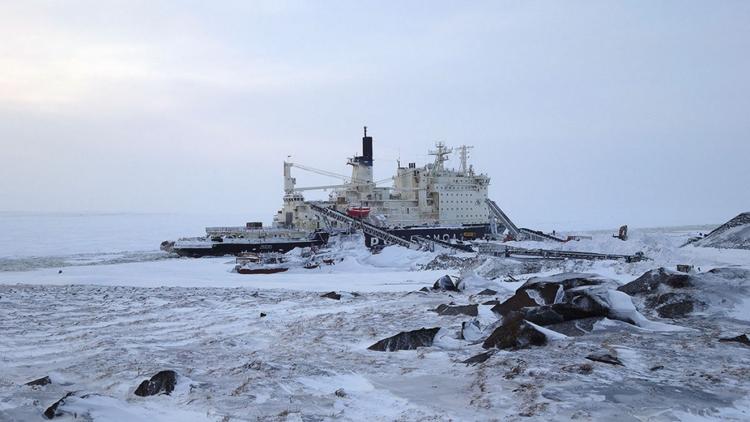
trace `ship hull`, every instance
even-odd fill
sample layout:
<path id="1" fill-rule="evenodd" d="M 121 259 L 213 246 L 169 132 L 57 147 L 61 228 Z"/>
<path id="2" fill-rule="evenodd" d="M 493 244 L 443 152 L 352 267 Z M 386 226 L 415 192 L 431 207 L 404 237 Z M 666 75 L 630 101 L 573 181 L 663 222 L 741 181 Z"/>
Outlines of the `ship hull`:
<path id="1" fill-rule="evenodd" d="M 325 246 L 328 240 L 328 233 L 318 233 L 314 239 L 296 240 L 291 240 L 284 242 L 212 242 L 211 247 L 181 247 L 177 246 L 172 248 L 172 252 L 176 253 L 181 256 L 190 257 L 219 256 L 227 256 L 225 255 L 239 256 L 246 253 L 265 253 L 274 252 L 285 253 L 296 248 L 315 247 Z"/>
<path id="2" fill-rule="evenodd" d="M 411 227 L 399 229 L 385 229 L 389 233 L 409 241 L 415 241 L 417 237 L 432 239 L 448 242 L 453 240 L 468 241 L 481 239 L 491 232 L 489 223 L 481 225 L 471 225 L 448 227 Z M 365 243 L 368 248 L 374 248 L 381 247 L 388 244 L 381 239 L 365 233 Z"/>

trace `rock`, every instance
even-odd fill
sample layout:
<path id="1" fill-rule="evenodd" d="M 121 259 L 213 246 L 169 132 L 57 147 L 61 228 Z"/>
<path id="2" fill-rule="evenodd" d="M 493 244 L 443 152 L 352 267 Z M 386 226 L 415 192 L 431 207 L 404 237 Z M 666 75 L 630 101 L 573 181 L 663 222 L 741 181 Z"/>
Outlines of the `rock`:
<path id="1" fill-rule="evenodd" d="M 738 342 L 743 344 L 747 346 L 750 346 L 750 339 L 747 334 L 743 334 L 738 336 L 729 338 L 720 338 L 719 341 L 722 342 Z"/>
<path id="2" fill-rule="evenodd" d="M 419 347 L 428 347 L 432 345 L 435 337 L 440 328 L 439 326 L 434 328 L 423 328 L 416 330 L 399 333 L 393 336 L 379 341 L 367 348 L 370 350 L 381 351 L 415 350 Z"/>
<path id="3" fill-rule="evenodd" d="M 497 352 L 494 350 L 490 350 L 485 352 L 475 355 L 461 362 L 468 365 L 475 365 L 486 361 Z"/>
<path id="4" fill-rule="evenodd" d="M 433 290 L 448 291 L 459 291 L 458 286 L 457 288 L 458 283 L 449 275 L 444 275 L 435 282 L 433 286 Z"/>
<path id="5" fill-rule="evenodd" d="M 581 374 L 586 375 L 590 374 L 593 370 L 593 366 L 589 363 L 581 363 L 583 364 L 578 364 L 563 366 L 561 369 L 566 372 L 573 372 Z"/>
<path id="6" fill-rule="evenodd" d="M 494 308 L 494 305 L 498 305 L 502 302 L 498 301 L 500 300 L 494 299 L 482 303 L 482 305 L 492 305 Z"/>
<path id="7" fill-rule="evenodd" d="M 319 296 L 322 298 L 327 298 L 336 300 L 340 300 L 342 296 L 334 291 L 332 291 L 321 295 Z"/>
<path id="8" fill-rule="evenodd" d="M 176 372 L 169 370 L 165 370 L 157 373 L 148 380 L 144 380 L 135 391 L 134 394 L 142 397 L 155 395 L 163 393 L 169 395 L 174 390 L 176 383 Z"/>
<path id="9" fill-rule="evenodd" d="M 656 308 L 658 315 L 663 318 L 681 318 L 686 316 L 694 310 L 694 301 L 690 300 L 685 300 L 683 301 L 666 304 Z"/>
<path id="10" fill-rule="evenodd" d="M 48 375 L 43 377 L 26 383 L 24 384 L 27 386 L 44 386 L 50 384 L 51 384 L 51 380 Z"/>
<path id="11" fill-rule="evenodd" d="M 734 280 L 738 279 L 745 280 L 750 280 L 750 270 L 746 269 L 738 268 L 717 268 L 707 271 L 707 273 L 717 276 L 727 280 Z"/>
<path id="12" fill-rule="evenodd" d="M 611 281 L 596 274 L 588 273 L 561 273 L 550 276 L 542 277 L 532 277 L 519 288 L 523 290 L 532 290 L 539 293 L 544 302 L 539 304 L 549 304 L 554 303 L 559 288 L 567 290 L 583 286 L 615 285 Z"/>
<path id="13" fill-rule="evenodd" d="M 492 348 L 507 349 L 516 349 L 527 348 L 531 346 L 541 346 L 547 344 L 547 339 L 546 335 L 517 315 L 512 318 L 506 318 L 501 326 L 495 329 L 489 337 L 484 342 L 482 347 L 486 349 Z"/>
<path id="14" fill-rule="evenodd" d="M 676 272 L 662 268 L 648 271 L 635 280 L 616 289 L 630 295 L 641 295 L 649 293 L 657 289 L 662 285 L 672 288 L 678 289 L 692 287 L 691 276 L 688 274 Z"/>
<path id="15" fill-rule="evenodd" d="M 677 264 L 675 269 L 679 272 L 686 273 L 690 273 L 694 271 L 694 267 L 693 265 L 685 264 Z"/>
<path id="16" fill-rule="evenodd" d="M 344 389 L 342 388 L 338 388 L 334 393 L 337 397 L 341 397 L 342 398 L 347 397 L 347 395 Z"/>
<path id="17" fill-rule="evenodd" d="M 579 273 L 563 273 L 546 277 L 533 277 L 526 282 L 516 291 L 514 295 L 499 305 L 492 308 L 493 312 L 501 316 L 530 307 L 536 307 L 542 305 L 552 305 L 563 302 L 569 302 L 575 297 L 566 295 L 569 291 L 578 290 L 585 286 L 606 286 L 610 285 L 614 287 L 615 283 L 610 280 L 605 279 L 595 274 Z"/>
<path id="18" fill-rule="evenodd" d="M 518 289 L 515 294 L 500 304 L 493 306 L 492 312 L 500 316 L 505 316 L 515 311 L 519 311 L 526 307 L 531 307 L 540 305 L 535 300 L 531 298 L 525 290 Z"/>
<path id="19" fill-rule="evenodd" d="M 481 295 L 492 296 L 497 294 L 497 291 L 487 288 L 477 293 L 477 295 Z"/>
<path id="20" fill-rule="evenodd" d="M 656 371 L 659 370 L 664 369 L 664 366 L 662 365 L 657 365 L 652 367 L 648 370 L 652 371 Z"/>
<path id="21" fill-rule="evenodd" d="M 615 356 L 611 354 L 607 353 L 594 353 L 585 357 L 590 360 L 609 364 L 614 365 L 624 366 L 624 364 Z"/>
<path id="22" fill-rule="evenodd" d="M 260 318 L 263 318 L 267 316 L 267 314 L 263 312 L 260 313 Z"/>
<path id="23" fill-rule="evenodd" d="M 421 292 L 431 292 L 429 291 L 431 290 L 426 287 L 422 287 L 422 288 L 418 290 Z"/>
<path id="24" fill-rule="evenodd" d="M 462 322 L 460 337 L 461 339 L 472 342 L 479 341 L 483 336 L 483 334 L 480 323 L 476 318 L 470 321 L 466 321 Z"/>
<path id="25" fill-rule="evenodd" d="M 46 419 L 52 419 L 58 416 L 63 416 L 63 412 L 58 411 L 59 406 L 65 403 L 65 399 L 75 394 L 75 392 L 68 392 L 67 394 L 47 408 L 43 414 Z"/>
<path id="26" fill-rule="evenodd" d="M 571 320 L 553 324 L 546 325 L 545 327 L 556 332 L 569 336 L 580 336 L 591 333 L 593 330 L 594 324 L 604 319 L 603 317 L 590 317 L 588 318 L 583 318 L 575 320 Z"/>
<path id="27" fill-rule="evenodd" d="M 459 305 L 453 306 L 445 304 L 442 304 L 432 311 L 439 313 L 437 315 L 446 316 L 459 315 L 478 316 L 478 305 L 474 304 L 470 305 Z"/>

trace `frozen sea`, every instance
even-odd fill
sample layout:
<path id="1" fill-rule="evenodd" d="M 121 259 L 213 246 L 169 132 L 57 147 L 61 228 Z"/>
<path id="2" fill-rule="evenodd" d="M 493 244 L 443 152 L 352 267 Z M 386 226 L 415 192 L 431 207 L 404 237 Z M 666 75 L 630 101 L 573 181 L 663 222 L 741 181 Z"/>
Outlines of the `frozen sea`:
<path id="1" fill-rule="evenodd" d="M 487 362 L 473 366 L 460 362 L 484 350 L 479 345 L 457 338 L 466 316 L 440 316 L 429 310 L 446 303 L 479 303 L 479 319 L 489 323 L 495 317 L 475 291 L 488 286 L 497 290 L 496 299 L 505 300 L 530 276 L 567 271 L 595 272 L 623 284 L 651 269 L 690 262 L 703 271 L 717 267 L 750 268 L 750 251 L 679 247 L 691 234 L 710 230 L 710 226 L 632 230 L 628 243 L 613 239 L 609 231 L 591 232 L 592 239 L 553 247 L 616 253 L 643 252 L 653 260 L 630 264 L 619 262 L 561 262 L 539 268 L 537 272 L 489 280 L 469 272 L 475 288 L 462 293 L 417 293 L 444 274 L 461 275 L 458 269 L 424 271 L 418 269 L 437 255 L 390 246 L 378 255 L 370 255 L 359 242 L 345 242 L 334 247 L 344 261 L 314 270 L 294 269 L 281 274 L 248 276 L 232 273 L 232 257 L 189 259 L 172 257 L 158 250 L 159 242 L 187 235 L 201 235 L 205 225 L 242 225 L 246 219 L 240 215 L 211 216 L 155 214 L 32 214 L 4 213 L 0 215 L 0 421 L 43 421 L 43 410 L 70 392 L 77 392 L 60 407 L 66 412 L 54 420 L 114 421 L 401 420 L 570 420 L 601 421 L 750 420 L 750 346 L 716 343 L 719 336 L 750 331 L 750 299 L 737 290 L 735 299 L 719 319 L 697 316 L 683 322 L 686 329 L 663 331 L 618 326 L 616 321 L 583 338 L 561 338 L 544 347 L 515 351 L 500 351 Z M 432 347 L 388 353 L 367 350 L 368 346 L 395 333 L 426 327 L 441 327 Z M 132 393 L 141 381 L 166 368 L 179 373 L 177 389 L 170 396 L 138 397 Z M 597 364 L 587 373 L 572 370 L 586 364 L 585 354 L 604 349 L 618 353 L 625 366 Z M 48 375 L 53 383 L 32 388 L 23 383 Z M 332 289 L 345 294 L 339 301 L 319 297 Z M 551 246 L 527 241 L 516 246 Z"/>

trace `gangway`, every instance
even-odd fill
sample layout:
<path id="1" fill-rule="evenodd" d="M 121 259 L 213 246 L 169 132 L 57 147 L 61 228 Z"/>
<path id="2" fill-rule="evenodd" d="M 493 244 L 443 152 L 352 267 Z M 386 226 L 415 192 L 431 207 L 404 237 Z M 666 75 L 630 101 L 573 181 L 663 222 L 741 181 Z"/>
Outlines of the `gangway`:
<path id="1" fill-rule="evenodd" d="M 424 244 L 435 244 L 462 252 L 477 252 L 470 245 L 466 244 L 456 244 L 446 241 L 439 239 L 432 239 L 421 236 L 412 236 L 412 239 Z"/>
<path id="2" fill-rule="evenodd" d="M 486 201 L 490 211 L 507 229 L 513 237 L 518 238 L 520 233 L 519 229 L 508 217 L 493 200 L 487 198 Z"/>
<path id="3" fill-rule="evenodd" d="M 525 228 L 518 228 L 494 201 L 488 198 L 486 200 L 490 212 L 499 220 L 501 224 L 505 226 L 513 238 L 520 240 L 553 241 L 560 242 L 565 242 L 565 240 L 537 231 Z"/>
<path id="4" fill-rule="evenodd" d="M 360 219 L 351 217 L 334 209 L 323 206 L 313 202 L 308 202 L 308 204 L 313 211 L 319 215 L 343 223 L 347 224 L 360 229 L 365 233 L 389 243 L 396 244 L 412 249 L 420 249 L 422 244 L 410 241 L 394 235 L 375 226 L 365 222 Z"/>
<path id="5" fill-rule="evenodd" d="M 565 240 L 539 231 L 535 231 L 527 228 L 521 228 L 519 232 L 523 233 L 529 240 L 545 241 L 547 240 L 559 242 L 565 242 Z"/>
<path id="6" fill-rule="evenodd" d="M 607 254 L 588 252 L 541 249 L 528 249 L 495 244 L 494 243 L 478 244 L 478 253 L 485 255 L 512 257 L 516 256 L 555 259 L 574 259 L 597 260 L 623 260 L 627 262 L 637 262 L 646 259 L 641 251 L 633 255 Z"/>

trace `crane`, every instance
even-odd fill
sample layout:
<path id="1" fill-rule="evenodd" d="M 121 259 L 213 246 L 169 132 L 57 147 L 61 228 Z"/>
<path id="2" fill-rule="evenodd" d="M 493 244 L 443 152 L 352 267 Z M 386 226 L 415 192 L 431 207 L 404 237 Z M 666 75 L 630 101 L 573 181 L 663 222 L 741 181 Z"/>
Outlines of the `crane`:
<path id="1" fill-rule="evenodd" d="M 370 182 L 352 178 L 352 177 L 304 165 L 298 163 L 288 162 L 284 161 L 284 187 L 286 193 L 291 193 L 295 191 L 318 190 L 344 187 L 348 184 L 366 184 Z M 336 178 L 344 181 L 344 184 L 307 187 L 299 188 L 295 187 L 296 182 L 296 178 L 291 177 L 291 169 L 292 167 L 329 177 Z"/>

